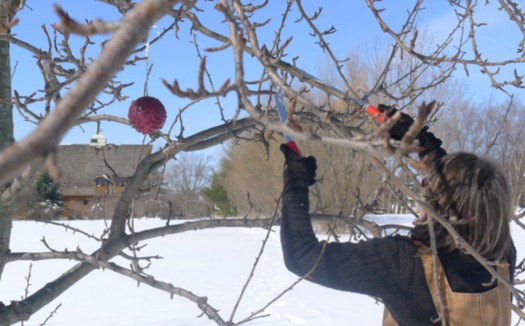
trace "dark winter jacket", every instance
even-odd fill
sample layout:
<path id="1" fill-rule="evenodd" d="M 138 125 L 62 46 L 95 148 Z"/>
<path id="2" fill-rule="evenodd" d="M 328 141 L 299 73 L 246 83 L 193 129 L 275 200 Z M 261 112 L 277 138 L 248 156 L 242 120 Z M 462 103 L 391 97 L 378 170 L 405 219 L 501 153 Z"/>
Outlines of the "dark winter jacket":
<path id="1" fill-rule="evenodd" d="M 354 243 L 326 243 L 317 239 L 312 228 L 309 212 L 308 189 L 307 185 L 296 185 L 289 187 L 285 186 L 281 224 L 281 239 L 285 263 L 288 269 L 299 276 L 303 276 L 313 269 L 307 280 L 331 288 L 359 293 L 381 298 L 385 305 L 396 318 L 399 325 L 436 325 L 430 321 L 438 317 L 425 277 L 421 260 L 417 253 L 418 248 L 409 237 L 401 236 L 393 236 Z M 487 287 L 482 284 L 490 284 L 491 276 L 479 263 L 462 255 L 457 251 L 451 252 L 439 252 L 439 257 L 452 290 L 456 292 L 477 293 L 483 292 L 495 287 L 496 283 Z M 510 273 L 512 279 L 516 262 L 516 253 L 514 248 L 509 255 Z"/>

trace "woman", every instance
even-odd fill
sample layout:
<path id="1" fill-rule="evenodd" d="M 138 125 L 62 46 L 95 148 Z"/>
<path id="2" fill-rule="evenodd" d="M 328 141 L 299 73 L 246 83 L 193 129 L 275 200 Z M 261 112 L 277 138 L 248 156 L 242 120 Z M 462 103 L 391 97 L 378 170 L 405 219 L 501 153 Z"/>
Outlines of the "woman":
<path id="1" fill-rule="evenodd" d="M 434 284 L 432 257 L 429 251 L 430 239 L 425 213 L 420 214 L 418 221 L 409 236 L 391 236 L 353 243 L 326 243 L 317 239 L 312 228 L 309 213 L 308 187 L 315 182 L 316 160 L 312 157 L 300 157 L 286 145 L 281 145 L 285 159 L 283 202 L 281 225 L 281 240 L 285 264 L 290 271 L 315 283 L 335 289 L 359 293 L 381 298 L 385 305 L 384 325 L 436 325 L 442 312 L 449 325 L 510 325 L 511 297 L 509 289 L 499 282 L 493 281 L 489 272 L 478 262 L 460 249 L 444 227 L 438 223 L 434 223 L 438 253 L 436 268 L 440 284 Z M 509 225 L 511 210 L 509 187 L 503 171 L 491 162 L 468 153 L 447 154 L 440 146 L 442 142 L 425 128 L 417 136 L 423 149 L 420 153 L 421 159 L 431 163 L 425 194 L 434 210 L 448 219 L 460 235 L 475 249 L 486 258 L 497 263 L 498 271 L 512 283 L 516 260 L 516 253 L 511 240 Z M 402 120 L 390 130 L 392 138 L 401 139 L 413 120 L 404 114 Z M 437 295 L 437 286 L 444 292 Z"/>

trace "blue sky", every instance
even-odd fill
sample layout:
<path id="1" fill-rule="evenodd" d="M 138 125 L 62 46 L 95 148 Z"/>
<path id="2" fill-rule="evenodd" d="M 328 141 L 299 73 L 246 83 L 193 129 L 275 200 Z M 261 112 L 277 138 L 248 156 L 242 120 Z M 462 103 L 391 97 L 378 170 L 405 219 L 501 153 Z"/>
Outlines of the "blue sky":
<path id="1" fill-rule="evenodd" d="M 151 47 L 150 62 L 154 65 L 149 81 L 149 95 L 159 98 L 164 104 L 168 112 L 168 118 L 163 130 L 167 132 L 178 112 L 190 102 L 170 94 L 161 83 L 161 79 L 172 81 L 177 78 L 182 88 L 195 87 L 199 62 L 193 42 L 193 36 L 189 36 L 189 22 L 183 22 L 178 33 L 179 38 L 175 40 L 173 30 L 159 43 Z M 378 25 L 367 8 L 363 0 L 331 1 L 308 2 L 308 11 L 312 13 L 317 6 L 323 5 L 323 12 L 318 21 L 319 27 L 327 29 L 333 25 L 338 29 L 337 33 L 327 37 L 338 58 L 345 58 L 350 49 L 362 47 L 374 41 L 387 40 L 382 34 Z M 58 20 L 52 8 L 53 3 L 60 4 L 75 20 L 94 19 L 116 21 L 120 15 L 115 9 L 94 0 L 38 0 L 27 1 L 29 8 L 19 13 L 20 24 L 12 30 L 18 38 L 46 49 L 47 41 L 40 26 L 45 24 L 50 32 L 50 25 Z M 290 55 L 285 60 L 291 61 L 293 57 L 298 56 L 297 64 L 312 74 L 319 74 L 319 68 L 326 59 L 326 55 L 314 45 L 316 39 L 301 31 L 306 25 L 305 21 L 296 22 L 292 18 L 288 23 L 285 38 L 293 35 L 293 41 L 289 48 Z M 496 57 L 515 51 L 516 38 L 507 33 L 509 27 L 504 16 L 492 6 L 480 8 L 481 17 L 493 25 L 486 29 L 480 40 L 487 54 Z M 12 88 L 24 96 L 44 87 L 42 79 L 31 55 L 25 50 L 12 46 L 12 67 L 16 66 Z M 220 116 L 214 99 L 196 104 L 184 114 L 184 136 L 189 136 L 196 132 L 220 123 Z M 146 67 L 144 61 L 118 75 L 123 83 L 134 82 L 134 86 L 127 89 L 125 93 L 130 98 L 126 101 L 112 105 L 104 113 L 125 117 L 132 100 L 143 95 Z M 446 1 L 432 1 L 421 16 L 418 25 L 426 27 L 439 39 L 454 20 L 454 13 Z M 209 58 L 207 65 L 217 88 L 227 78 L 233 77 L 234 73 L 231 49 L 216 53 L 201 52 Z M 102 122 L 102 133 L 107 136 L 108 142 L 118 144 L 141 143 L 144 137 L 130 127 L 114 123 Z M 271 42 L 285 1 L 271 1 L 264 13 L 272 17 L 272 22 L 260 30 L 261 43 Z M 226 34 L 227 28 L 220 14 L 213 7 L 214 3 L 201 2 L 197 4 L 207 12 L 201 19 L 205 25 Z M 484 98 L 502 95 L 490 91 L 487 80 L 476 71 L 471 69 L 468 82 L 474 96 Z M 87 143 L 96 130 L 96 124 L 86 124 L 81 127 L 75 127 L 65 137 L 62 143 Z M 386 20 L 395 26 L 402 23 L 406 9 L 393 0 L 385 0 L 380 3 L 388 9 L 385 13 Z M 35 125 L 25 122 L 15 111 L 15 138 L 20 139 L 33 129 Z M 229 119 L 237 105 L 235 96 L 219 99 Z M 219 46 L 218 42 L 198 35 L 197 40 L 201 49 Z M 260 66 L 248 64 L 246 73 L 249 78 L 258 79 L 261 74 Z M 152 37 L 170 23 L 170 19 L 162 19 L 151 32 Z M 174 125 L 172 133 L 173 137 L 179 134 L 181 125 Z M 77 36 L 70 36 L 74 43 L 81 44 L 83 39 Z M 93 46 L 90 55 L 96 59 L 98 46 Z M 295 7 L 291 15 L 297 17 L 298 11 Z M 42 108 L 34 106 L 35 111 L 42 112 Z M 93 39 L 108 38 L 107 34 Z M 464 76 L 463 72 L 458 71 L 458 77 Z"/>

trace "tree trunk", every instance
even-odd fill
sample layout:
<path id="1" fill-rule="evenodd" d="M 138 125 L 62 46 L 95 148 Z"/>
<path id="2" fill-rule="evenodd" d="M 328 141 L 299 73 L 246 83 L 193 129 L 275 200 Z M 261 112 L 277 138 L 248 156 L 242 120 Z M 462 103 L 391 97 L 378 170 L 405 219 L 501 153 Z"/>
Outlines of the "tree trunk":
<path id="1" fill-rule="evenodd" d="M 11 84 L 11 74 L 10 55 L 9 51 L 10 47 L 8 42 L 0 41 L 0 152 L 5 148 L 14 142 L 12 109 Z M 5 265 L 6 257 L 9 252 L 9 247 L 12 222 L 12 213 L 13 209 L 11 200 L 4 202 L 0 200 L 0 280 Z M 11 20 L 13 11 L 10 9 L 19 1 L 5 0 L 0 0 L 0 26 L 5 26 Z M 0 196 L 4 192 L 8 185 L 0 185 Z"/>

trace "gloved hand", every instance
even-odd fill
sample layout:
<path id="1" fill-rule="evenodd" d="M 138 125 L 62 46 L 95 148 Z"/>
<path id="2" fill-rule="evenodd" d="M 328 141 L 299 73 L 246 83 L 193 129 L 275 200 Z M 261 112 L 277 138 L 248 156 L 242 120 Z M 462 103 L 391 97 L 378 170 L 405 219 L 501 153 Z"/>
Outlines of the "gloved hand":
<path id="1" fill-rule="evenodd" d="M 311 156 L 307 157 L 302 157 L 289 148 L 287 144 L 281 144 L 280 149 L 285 158 L 285 166 L 283 174 L 284 186 L 284 192 L 289 191 L 295 188 L 307 188 L 315 183 L 315 179 L 317 166 L 315 157 Z"/>
<path id="2" fill-rule="evenodd" d="M 405 113 L 401 112 L 401 117 L 399 121 L 389 130 L 390 138 L 397 140 L 401 140 L 410 127 L 414 121 L 412 117 Z M 378 107 L 379 111 L 386 114 L 389 118 L 396 114 L 399 110 L 389 106 L 383 104 L 379 104 Z"/>
<path id="3" fill-rule="evenodd" d="M 446 152 L 441 148 L 442 142 L 439 138 L 436 137 L 433 133 L 428 131 L 429 127 L 425 125 L 416 137 L 423 148 L 423 150 L 418 153 L 418 157 L 422 158 L 431 152 L 437 149 L 438 150 L 435 154 L 439 157 L 446 155 Z"/>
<path id="4" fill-rule="evenodd" d="M 439 156 L 444 156 L 441 152 L 445 153 L 445 151 L 439 147 L 442 145 L 442 141 L 439 139 L 432 133 L 428 131 L 429 127 L 425 125 L 420 131 L 416 137 L 419 142 L 421 147 L 424 149 L 418 153 L 419 157 L 422 158 L 430 152 L 436 149 L 440 148 Z M 401 140 L 411 125 L 414 121 L 412 117 L 405 113 L 401 113 L 401 117 L 399 121 L 389 130 L 390 138 L 397 140 Z M 392 117 L 398 110 L 390 106 L 379 104 L 378 108 L 382 113 L 386 113 L 387 117 Z"/>

